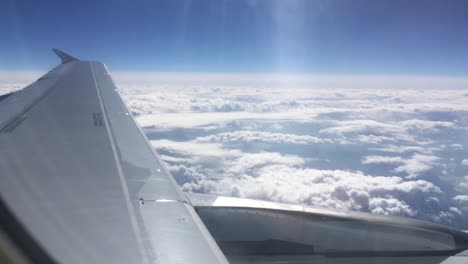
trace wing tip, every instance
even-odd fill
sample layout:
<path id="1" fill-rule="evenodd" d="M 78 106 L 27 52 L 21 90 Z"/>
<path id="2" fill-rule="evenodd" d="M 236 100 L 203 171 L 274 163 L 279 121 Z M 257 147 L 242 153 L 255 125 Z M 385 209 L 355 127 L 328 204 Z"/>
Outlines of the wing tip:
<path id="1" fill-rule="evenodd" d="M 62 64 L 64 64 L 73 61 L 78 61 L 80 60 L 58 49 L 54 48 L 52 50 L 61 60 Z"/>

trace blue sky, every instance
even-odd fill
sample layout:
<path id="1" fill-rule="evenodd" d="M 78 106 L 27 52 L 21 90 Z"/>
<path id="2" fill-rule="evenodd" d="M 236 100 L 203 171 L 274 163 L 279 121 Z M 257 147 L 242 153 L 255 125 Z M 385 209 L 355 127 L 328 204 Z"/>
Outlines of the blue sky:
<path id="1" fill-rule="evenodd" d="M 270 72 L 326 74 L 387 74 L 468 76 L 468 1 L 380 1 L 346 0 L 324 1 L 280 1 L 206 0 L 200 1 L 178 0 L 156 1 L 18 1 L 4 0 L 0 5 L 0 70 L 46 70 L 57 63 L 57 59 L 49 52 L 52 47 L 58 47 L 82 59 L 98 59 L 104 62 L 114 71 L 239 72 Z"/>

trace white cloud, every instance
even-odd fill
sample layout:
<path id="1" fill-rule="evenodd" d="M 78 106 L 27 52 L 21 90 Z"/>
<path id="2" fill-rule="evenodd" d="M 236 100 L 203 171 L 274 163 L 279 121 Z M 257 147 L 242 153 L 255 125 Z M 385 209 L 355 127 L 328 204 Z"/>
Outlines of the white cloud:
<path id="1" fill-rule="evenodd" d="M 305 161 L 301 158 L 297 156 L 287 155 L 282 155 L 278 153 L 273 153 L 270 152 L 266 153 L 246 153 L 237 159 L 233 161 L 227 171 L 235 175 L 250 174 L 255 174 L 260 169 L 266 166 L 275 165 L 284 165 L 290 167 L 299 167 L 304 165 Z"/>
<path id="2" fill-rule="evenodd" d="M 397 134 L 402 132 L 403 130 L 401 127 L 393 124 L 384 123 L 373 120 L 355 120 L 351 121 L 336 121 L 337 126 L 327 128 L 320 130 L 320 133 L 342 134 L 351 133 L 365 133 L 363 134 L 373 133 L 378 135 L 381 134 Z"/>
<path id="3" fill-rule="evenodd" d="M 468 192 L 468 181 L 464 182 L 461 182 L 458 187 L 460 187 L 458 188 L 464 191 L 464 192 Z"/>
<path id="4" fill-rule="evenodd" d="M 415 178 L 420 174 L 427 171 L 432 169 L 437 163 L 440 159 L 439 157 L 427 155 L 418 154 L 414 154 L 411 158 L 405 159 L 401 157 L 372 155 L 364 157 L 362 160 L 362 164 L 401 164 L 393 170 L 396 172 L 402 172 L 407 173 L 409 178 Z"/>
<path id="5" fill-rule="evenodd" d="M 193 142 L 188 142 L 165 140 L 152 140 L 151 143 L 155 148 L 162 150 L 171 151 L 176 153 L 179 155 L 193 155 L 216 156 L 229 156 L 233 155 L 237 156 L 241 153 L 237 150 L 229 150 L 222 148 L 222 145 L 214 143 L 212 144 L 201 144 Z"/>
<path id="6" fill-rule="evenodd" d="M 462 218 L 463 216 L 466 222 L 466 216 L 468 213 L 468 195 L 458 195 L 453 198 L 453 199 L 458 207 L 455 208 L 458 208 L 462 213 Z"/>
<path id="7" fill-rule="evenodd" d="M 463 166 L 468 166 L 468 159 L 463 159 L 461 163 Z"/>
<path id="8" fill-rule="evenodd" d="M 417 209 L 424 207 L 425 199 L 413 199 L 417 196 L 424 197 L 431 197 L 438 199 L 441 195 L 441 190 L 429 182 L 423 181 L 404 181 L 399 177 L 387 177 L 366 175 L 360 172 L 352 172 L 336 170 L 323 170 L 292 168 L 285 165 L 272 165 L 264 167 L 258 171 L 258 176 L 244 175 L 239 177 L 225 178 L 215 181 L 207 179 L 197 182 L 186 183 L 183 187 L 186 191 L 198 191 L 226 195 L 236 194 L 236 196 L 290 203 L 295 203 L 332 208 L 343 210 L 361 210 L 384 214 L 409 216 L 422 215 L 426 213 Z"/>
<path id="9" fill-rule="evenodd" d="M 416 152 L 424 154 L 431 154 L 433 149 L 433 148 L 424 147 L 418 146 L 413 146 L 393 145 L 383 145 L 382 147 L 374 148 L 370 148 L 370 150 L 372 150 L 390 153 L 399 153 Z"/>
<path id="10" fill-rule="evenodd" d="M 21 85 L 4 85 L 0 84 L 0 95 L 7 94 L 18 90 L 23 88 L 25 86 Z"/>
<path id="11" fill-rule="evenodd" d="M 161 158 L 170 164 L 170 168 L 180 171 L 183 168 L 185 176 L 192 178 L 194 176 L 184 170 L 189 170 L 190 166 L 198 168 L 191 171 L 196 175 L 205 175 L 201 178 L 235 177 L 244 173 L 250 173 L 254 174 L 263 167 L 269 165 L 280 164 L 292 167 L 299 167 L 304 165 L 305 161 L 303 158 L 293 155 L 283 155 L 279 153 L 272 152 L 252 153 L 244 153 L 237 149 L 230 149 L 224 148 L 222 144 L 216 143 L 200 143 L 195 141 L 189 142 L 178 142 L 167 140 L 152 140 L 152 144 L 161 154 Z"/>
<path id="12" fill-rule="evenodd" d="M 397 142 L 399 139 L 393 137 L 385 136 L 367 135 L 359 135 L 357 138 L 359 142 L 363 143 L 372 144 L 381 144 L 387 142 Z"/>
<path id="13" fill-rule="evenodd" d="M 458 202 L 462 204 L 464 204 L 468 205 L 468 195 L 458 195 L 453 198 L 453 199 Z"/>
<path id="14" fill-rule="evenodd" d="M 320 133 L 344 135 L 354 134 L 358 134 L 357 138 L 360 142 L 369 143 L 375 143 L 403 141 L 416 142 L 414 135 L 416 133 L 435 133 L 458 127 L 454 123 L 450 122 L 420 120 L 415 119 L 398 122 L 381 122 L 373 120 L 334 121 L 336 125 L 320 130 Z"/>
<path id="15" fill-rule="evenodd" d="M 10 86 L 14 86 L 20 89 L 26 86 L 35 81 L 47 72 L 35 71 L 0 71 L 0 87 Z M 0 90 L 1 92 L 1 87 Z"/>
<path id="16" fill-rule="evenodd" d="M 396 172 L 403 172 L 407 173 L 409 178 L 413 178 L 418 176 L 420 174 L 427 171 L 432 169 L 437 163 L 440 159 L 439 157 L 427 155 L 417 154 L 415 154 L 409 159 L 405 161 L 405 164 L 400 166 L 395 169 Z"/>
<path id="17" fill-rule="evenodd" d="M 457 150 L 463 150 L 464 148 L 465 147 L 461 144 L 460 144 L 454 143 L 456 144 L 452 144 L 450 145 L 452 149 Z"/>
<path id="18" fill-rule="evenodd" d="M 397 215 L 414 216 L 418 213 L 404 202 L 394 198 L 376 198 L 372 199 L 369 205 L 369 210 L 373 213 L 388 215 Z"/>
<path id="19" fill-rule="evenodd" d="M 372 155 L 372 156 L 365 156 L 362 162 L 364 164 L 378 164 L 382 163 L 393 164 L 404 163 L 404 161 L 401 157 L 397 157 L 383 156 Z"/>
<path id="20" fill-rule="evenodd" d="M 421 120 L 414 119 L 410 120 L 407 120 L 400 122 L 405 128 L 412 130 L 418 130 L 424 132 L 432 132 L 432 133 L 441 131 L 442 129 L 451 128 L 455 128 L 456 126 L 454 123 L 445 121 L 433 121 Z"/>
<path id="21" fill-rule="evenodd" d="M 260 131 L 236 131 L 232 132 L 229 132 L 211 135 L 210 136 L 202 137 L 197 138 L 196 142 L 209 142 L 234 143 L 246 143 L 259 142 L 280 144 L 284 143 L 295 144 L 306 144 L 329 143 L 334 143 L 331 139 L 315 137 L 307 135 L 302 135 L 282 133 L 275 133 Z"/>
<path id="22" fill-rule="evenodd" d="M 408 132 L 407 126 L 398 123 L 386 122 L 381 122 L 373 120 L 361 120 L 343 121 L 339 120 L 335 122 L 335 126 L 331 126 L 320 130 L 320 134 L 335 134 L 349 138 L 353 138 L 357 137 L 357 141 L 367 143 L 396 142 L 402 141 L 416 143 L 420 143 L 415 139 L 414 135 Z"/>
<path id="23" fill-rule="evenodd" d="M 148 115 L 137 117 L 137 120 L 140 125 L 144 127 L 154 127 L 167 129 L 178 128 L 188 128 L 199 127 L 216 124 L 223 125 L 228 122 L 243 120 L 253 121 L 278 120 L 289 121 L 287 120 L 296 121 L 305 121 L 309 118 L 309 114 L 299 111 L 295 112 L 275 113 L 262 113 L 240 112 L 219 112 L 197 113 L 172 113 Z"/>

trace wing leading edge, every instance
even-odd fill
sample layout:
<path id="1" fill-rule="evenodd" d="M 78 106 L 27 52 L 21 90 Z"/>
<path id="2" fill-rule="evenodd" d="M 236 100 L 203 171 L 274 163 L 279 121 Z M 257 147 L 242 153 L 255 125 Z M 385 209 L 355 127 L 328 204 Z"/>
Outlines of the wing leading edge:
<path id="1" fill-rule="evenodd" d="M 0 170 L 2 174 L 0 188 L 2 200 L 31 235 L 57 262 L 78 263 L 213 263 L 226 262 L 225 258 L 190 203 L 160 161 L 118 94 L 117 89 L 103 63 L 91 61 L 81 61 L 61 51 L 54 50 L 62 60 L 62 64 L 26 88 L 4 99 L 0 104 Z"/>

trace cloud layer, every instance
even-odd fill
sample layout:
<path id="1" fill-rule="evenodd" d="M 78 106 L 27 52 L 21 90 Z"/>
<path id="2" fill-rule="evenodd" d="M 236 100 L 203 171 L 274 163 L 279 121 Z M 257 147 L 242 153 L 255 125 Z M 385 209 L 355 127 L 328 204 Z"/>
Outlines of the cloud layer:
<path id="1" fill-rule="evenodd" d="M 468 229 L 468 208 L 465 197 L 468 192 L 467 131 L 468 91 L 461 89 L 409 89 L 359 88 L 354 87 L 326 89 L 301 85 L 268 84 L 264 79 L 257 81 L 247 78 L 239 78 L 236 83 L 228 80 L 233 76 L 226 76 L 213 82 L 204 83 L 196 78 L 182 85 L 159 81 L 149 85 L 123 85 L 121 91 L 170 170 L 185 191 L 218 194 L 327 207 L 343 210 L 357 210 L 381 214 L 407 216 Z"/>
<path id="2" fill-rule="evenodd" d="M 343 76 L 334 80 L 329 76 L 302 77 L 257 75 L 148 74 L 122 73 L 115 77 L 122 95 L 165 163 L 185 191 L 190 191 L 327 207 L 343 210 L 356 210 L 388 215 L 398 215 L 427 220 L 468 230 L 468 106 L 468 84 L 465 80 L 454 78 L 431 79 L 420 77 L 389 79 L 384 76 L 373 77 Z M 17 85 L 3 84 L 0 90 L 7 91 L 14 89 Z"/>

